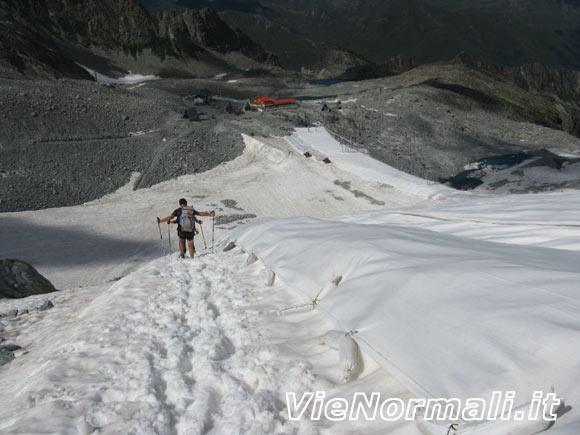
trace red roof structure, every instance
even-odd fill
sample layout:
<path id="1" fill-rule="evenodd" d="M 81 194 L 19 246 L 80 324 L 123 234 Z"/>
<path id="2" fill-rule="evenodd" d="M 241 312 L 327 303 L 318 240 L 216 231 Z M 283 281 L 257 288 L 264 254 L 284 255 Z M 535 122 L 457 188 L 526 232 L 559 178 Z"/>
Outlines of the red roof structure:
<path id="1" fill-rule="evenodd" d="M 274 100 L 267 96 L 258 96 L 260 97 L 249 98 L 250 104 L 266 107 L 267 106 L 276 106 L 296 103 L 296 99 L 290 98 L 282 99 L 278 99 Z"/>

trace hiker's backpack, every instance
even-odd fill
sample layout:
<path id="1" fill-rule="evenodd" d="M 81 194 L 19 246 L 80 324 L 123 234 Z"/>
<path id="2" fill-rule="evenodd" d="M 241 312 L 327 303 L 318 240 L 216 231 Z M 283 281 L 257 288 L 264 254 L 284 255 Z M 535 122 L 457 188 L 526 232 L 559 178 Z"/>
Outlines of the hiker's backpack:
<path id="1" fill-rule="evenodd" d="M 182 207 L 182 209 L 179 221 L 180 230 L 183 232 L 194 232 L 195 228 L 195 211 L 193 207 Z"/>

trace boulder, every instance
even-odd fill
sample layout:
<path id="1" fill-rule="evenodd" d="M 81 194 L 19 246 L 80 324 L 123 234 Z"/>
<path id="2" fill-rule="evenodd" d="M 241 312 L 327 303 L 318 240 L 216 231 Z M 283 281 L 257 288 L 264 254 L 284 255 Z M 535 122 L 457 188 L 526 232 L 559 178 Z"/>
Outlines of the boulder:
<path id="1" fill-rule="evenodd" d="M 14 358 L 14 356 L 13 352 L 9 351 L 9 350 L 2 347 L 0 347 L 0 366 L 10 363 Z"/>
<path id="2" fill-rule="evenodd" d="M 4 258 L 0 258 L 0 298 L 22 298 L 34 295 L 50 293 L 57 291 L 50 281 L 36 271 L 34 267 L 22 261 Z"/>

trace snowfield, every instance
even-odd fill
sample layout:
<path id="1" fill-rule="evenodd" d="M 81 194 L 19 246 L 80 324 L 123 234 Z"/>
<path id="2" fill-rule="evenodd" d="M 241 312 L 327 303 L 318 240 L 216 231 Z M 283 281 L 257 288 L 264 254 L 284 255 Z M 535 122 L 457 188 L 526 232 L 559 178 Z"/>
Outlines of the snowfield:
<path id="1" fill-rule="evenodd" d="M 183 177 L 135 192 L 130 185 L 102 199 L 76 207 L 0 215 L 0 255 L 30 262 L 63 292 L 15 301 L 0 301 L 0 315 L 15 309 L 31 309 L 30 313 L 0 318 L 0 336 L 21 347 L 14 361 L 0 368 L 0 433 L 317 434 L 447 434 L 451 423 L 458 423 L 456 434 L 531 434 L 548 428 L 545 422 L 494 421 L 474 424 L 459 419 L 432 425 L 423 421 L 338 421 L 289 418 L 285 394 L 324 391 L 328 398 L 352 398 L 355 392 L 378 392 L 383 399 L 452 398 L 491 398 L 494 391 L 515 391 L 514 407 L 529 407 L 534 391 L 553 392 L 564 402 L 558 411 L 559 418 L 546 433 L 575 435 L 580 432 L 580 391 L 576 385 L 580 371 L 580 235 L 580 192 L 509 196 L 490 196 L 460 192 L 407 175 L 338 143 L 323 129 L 299 129 L 287 138 L 244 137 L 246 149 L 242 157 L 202 174 Z M 204 217 L 203 233 L 195 239 L 199 256 L 193 260 L 176 258 L 174 228 L 162 225 L 162 241 L 154 217 L 169 215 L 182 195 L 202 211 L 217 209 L 215 254 L 211 252 L 212 220 Z M 344 384 L 338 351 L 317 341 L 329 330 L 349 331 L 361 351 L 351 382 Z M 56 307 L 45 312 L 33 309 L 50 299 Z M 167 251 L 169 234 L 173 243 L 173 254 L 161 257 L 161 244 Z"/>
<path id="2" fill-rule="evenodd" d="M 284 430 L 280 392 L 286 389 L 307 388 L 312 376 L 303 376 L 307 367 L 269 363 L 273 356 L 270 347 L 262 344 L 263 336 L 256 324 L 257 313 L 243 309 L 251 292 L 231 279 L 231 273 L 213 256 L 202 257 L 199 261 L 183 262 L 174 255 L 151 263 L 106 289 L 99 289 L 98 296 L 88 301 L 71 316 L 61 312 L 52 322 L 42 321 L 30 326 L 19 341 L 32 350 L 2 381 L 3 397 L 14 398 L 2 407 L 1 424 L 4 433 L 19 432 L 33 433 L 41 428 L 48 433 L 88 433 L 101 429 L 109 433 L 205 433 L 211 429 L 218 433 L 270 433 Z"/>
<path id="3" fill-rule="evenodd" d="M 97 72 L 81 64 L 76 63 L 81 67 L 87 71 L 96 81 L 101 83 L 122 84 L 143 84 L 148 81 L 156 80 L 160 80 L 160 77 L 152 75 L 146 75 L 129 73 L 128 75 L 121 77 L 117 78 L 113 78 Z"/>

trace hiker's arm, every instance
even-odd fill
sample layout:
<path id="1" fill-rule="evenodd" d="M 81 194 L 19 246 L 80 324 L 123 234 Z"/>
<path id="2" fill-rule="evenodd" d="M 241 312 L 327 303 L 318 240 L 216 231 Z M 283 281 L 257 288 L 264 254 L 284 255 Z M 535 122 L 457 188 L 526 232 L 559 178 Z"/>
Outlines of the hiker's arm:
<path id="1" fill-rule="evenodd" d="M 158 223 L 167 222 L 171 220 L 174 216 L 172 215 L 169 216 L 161 219 L 158 216 L 157 219 Z"/>
<path id="2" fill-rule="evenodd" d="M 215 211 L 211 211 L 213 212 L 196 212 L 196 215 L 201 216 L 207 216 L 211 217 L 215 216 Z"/>

